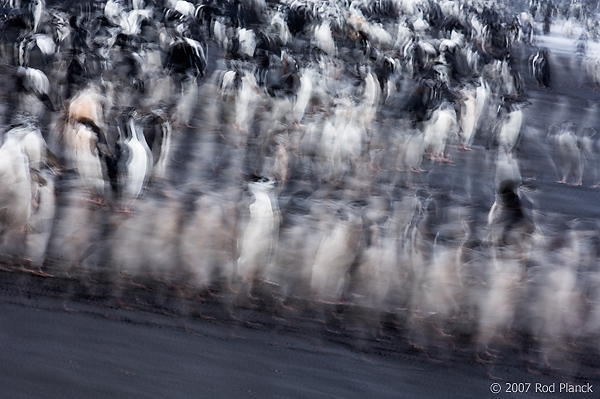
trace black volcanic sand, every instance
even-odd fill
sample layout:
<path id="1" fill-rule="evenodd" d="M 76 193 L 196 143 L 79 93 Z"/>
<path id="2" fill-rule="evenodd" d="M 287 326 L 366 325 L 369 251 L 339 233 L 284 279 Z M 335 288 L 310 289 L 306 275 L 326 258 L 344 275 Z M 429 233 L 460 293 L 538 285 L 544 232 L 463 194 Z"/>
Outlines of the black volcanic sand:
<path id="1" fill-rule="evenodd" d="M 290 312 L 283 317 L 272 317 L 264 301 L 254 309 L 235 308 L 236 317 L 228 317 L 226 310 L 207 296 L 201 306 L 202 314 L 190 311 L 183 317 L 180 296 L 162 287 L 130 288 L 120 306 L 111 305 L 109 297 L 93 296 L 83 284 L 65 279 L 31 276 L 16 272 L 2 272 L 1 277 L 0 343 L 3 360 L 0 364 L 0 385 L 5 398 L 105 398 L 109 397 L 178 398 L 206 397 L 217 398 L 250 397 L 271 398 L 365 398 L 427 398 L 448 397 L 467 398 L 496 397 L 490 391 L 490 384 L 500 382 L 503 392 L 497 397 L 543 397 L 549 393 L 535 393 L 535 384 L 556 384 L 556 391 L 551 397 L 569 397 L 574 394 L 558 393 L 559 383 L 591 384 L 600 388 L 597 356 L 583 347 L 561 370 L 529 370 L 517 345 L 508 344 L 492 365 L 477 362 L 473 352 L 457 343 L 422 350 L 411 346 L 394 320 L 390 321 L 379 340 L 367 339 L 345 329 L 343 321 L 329 322 L 327 328 L 307 312 Z M 532 383 L 528 393 L 506 393 L 507 382 Z M 76 293 L 68 300 L 61 300 L 66 284 Z M 162 291 L 159 304 L 149 289 Z M 301 309 L 301 303 L 290 305 Z M 343 310 L 331 309 L 343 315 Z"/>

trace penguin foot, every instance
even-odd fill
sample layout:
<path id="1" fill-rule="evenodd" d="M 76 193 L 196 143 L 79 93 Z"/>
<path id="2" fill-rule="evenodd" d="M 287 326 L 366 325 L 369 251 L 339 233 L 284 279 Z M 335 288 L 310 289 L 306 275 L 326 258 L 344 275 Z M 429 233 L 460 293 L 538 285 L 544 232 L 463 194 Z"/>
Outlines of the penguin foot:
<path id="1" fill-rule="evenodd" d="M 234 124 L 234 128 L 239 131 L 243 133 L 243 134 L 250 135 L 251 132 L 247 129 L 236 124 L 235 126 Z"/>
<path id="2" fill-rule="evenodd" d="M 108 205 L 107 204 L 105 200 L 99 197 L 94 197 L 90 198 L 86 198 L 85 200 L 90 203 L 100 206 L 104 207 Z"/>
<path id="3" fill-rule="evenodd" d="M 11 270 L 0 265 L 0 271 L 7 272 L 13 272 L 13 270 Z"/>
<path id="4" fill-rule="evenodd" d="M 42 271 L 41 268 L 36 270 L 37 269 L 30 269 L 24 267 L 24 266 L 20 266 L 20 271 L 30 274 L 42 277 L 55 277 L 52 275 Z"/>
<path id="5" fill-rule="evenodd" d="M 63 309 L 67 312 L 69 313 L 76 312 L 80 312 L 77 309 L 71 308 L 67 306 L 66 301 L 65 299 L 62 304 Z"/>

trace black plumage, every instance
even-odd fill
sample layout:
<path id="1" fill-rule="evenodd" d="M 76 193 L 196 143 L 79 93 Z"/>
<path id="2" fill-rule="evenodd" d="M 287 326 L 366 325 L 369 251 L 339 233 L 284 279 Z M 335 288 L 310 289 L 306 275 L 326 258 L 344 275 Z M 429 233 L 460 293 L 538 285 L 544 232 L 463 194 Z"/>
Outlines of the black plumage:
<path id="1" fill-rule="evenodd" d="M 531 57 L 531 66 L 534 77 L 539 85 L 545 87 L 550 87 L 551 75 L 551 70 L 549 61 L 548 56 L 548 52 L 545 50 L 541 50 Z"/>

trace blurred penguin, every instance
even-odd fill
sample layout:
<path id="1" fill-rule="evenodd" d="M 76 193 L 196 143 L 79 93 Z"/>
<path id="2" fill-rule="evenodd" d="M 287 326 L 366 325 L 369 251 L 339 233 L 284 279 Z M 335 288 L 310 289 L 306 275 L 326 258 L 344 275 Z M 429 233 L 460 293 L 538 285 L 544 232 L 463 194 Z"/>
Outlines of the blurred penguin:
<path id="1" fill-rule="evenodd" d="M 32 203 L 32 211 L 28 223 L 28 230 L 26 240 L 26 256 L 30 262 L 34 273 L 49 276 L 41 270 L 45 260 L 56 211 L 56 197 L 54 180 L 55 176 L 49 171 L 45 169 L 41 171 L 32 171 L 33 194 Z"/>
<path id="2" fill-rule="evenodd" d="M 120 135 L 118 148 L 121 152 L 118 156 L 118 179 L 120 183 L 121 199 L 121 204 L 125 210 L 130 211 L 138 198 L 141 196 L 152 174 L 153 158 L 141 125 L 136 121 L 137 113 L 131 109 L 129 114 L 124 116 L 123 120 L 119 127 L 119 131 Z"/>
<path id="3" fill-rule="evenodd" d="M 241 233 L 238 239 L 239 256 L 237 260 L 237 273 L 246 288 L 246 292 L 250 293 L 253 288 L 258 288 L 257 284 L 263 282 L 269 282 L 271 272 L 275 266 L 274 263 L 279 233 L 280 220 L 279 211 L 275 194 L 275 182 L 267 179 L 256 176 L 254 180 L 248 184 L 248 189 L 253 199 L 248 208 L 248 217 L 247 224 L 241 228 Z"/>
<path id="4" fill-rule="evenodd" d="M 32 185 L 29 159 L 23 148 L 21 138 L 15 135 L 7 135 L 0 149 L 0 187 L 3 194 L 0 197 L 0 248 L 4 254 L 21 255 L 24 251 L 24 240 L 32 209 Z"/>
<path id="5" fill-rule="evenodd" d="M 503 256 L 503 258 L 519 259 L 526 266 L 529 259 L 531 239 L 535 229 L 532 217 L 526 212 L 518 189 L 519 183 L 511 179 L 507 179 L 500 182 L 497 190 L 496 199 L 490 210 L 488 217 L 488 225 L 491 230 L 491 248 L 493 256 Z"/>
<path id="6" fill-rule="evenodd" d="M 147 144 L 152 154 L 152 171 L 151 175 L 153 180 L 166 178 L 167 169 L 169 165 L 169 160 L 171 152 L 172 131 L 172 127 L 168 119 L 159 111 L 143 116 L 141 123 L 143 127 L 143 134 Z"/>
<path id="7" fill-rule="evenodd" d="M 40 70 L 32 68 L 19 67 L 17 71 L 17 86 L 15 95 L 17 95 L 16 102 L 17 110 L 32 116 L 40 121 L 47 111 L 54 111 L 55 109 L 49 96 L 51 92 L 50 82 L 45 73 Z"/>
<path id="8" fill-rule="evenodd" d="M 452 107 L 446 105 L 435 110 L 429 121 L 426 124 L 424 132 L 424 144 L 426 152 L 432 160 L 440 162 L 450 162 L 450 159 L 445 156 L 446 144 L 451 135 L 457 132 L 457 120 L 456 113 Z"/>
<path id="9" fill-rule="evenodd" d="M 112 198 L 112 193 L 110 185 L 111 179 L 111 175 L 114 175 L 114 155 L 107 145 L 104 133 L 94 124 L 88 121 L 76 122 L 72 128 L 73 130 L 75 168 L 83 184 L 92 196 L 91 201 L 105 206 Z"/>
<path id="10" fill-rule="evenodd" d="M 477 125 L 477 97 L 476 99 L 477 92 L 474 90 L 463 89 L 460 104 L 460 114 L 458 135 L 460 143 L 460 148 L 466 150 L 470 150 L 474 137 Z"/>
<path id="11" fill-rule="evenodd" d="M 580 145 L 580 143 L 575 131 L 575 126 L 573 122 L 568 122 L 558 127 L 558 130 L 554 136 L 556 156 L 555 162 L 561 178 L 558 182 L 562 184 L 566 184 L 578 186 L 582 184 L 583 176 L 583 167 L 584 167 Z"/>
<path id="12" fill-rule="evenodd" d="M 96 86 L 90 86 L 85 89 L 77 93 L 70 102 L 68 108 L 66 121 L 62 135 L 60 138 L 64 145 L 63 151 L 64 151 L 63 157 L 68 167 L 72 167 L 75 160 L 75 155 L 76 123 L 82 123 L 92 127 L 100 134 L 101 141 L 106 141 L 106 137 L 105 108 L 110 108 L 110 103 L 107 97 L 102 94 L 100 88 Z"/>
<path id="13" fill-rule="evenodd" d="M 327 303 L 338 303 L 344 300 L 349 279 L 349 274 L 351 267 L 356 260 L 360 249 L 363 226 L 362 218 L 355 209 L 348 208 L 348 210 L 339 208 L 336 215 L 322 215 L 321 228 L 324 234 L 313 262 L 310 283 L 311 289 L 317 300 Z"/>
<path id="14" fill-rule="evenodd" d="M 549 56 L 547 49 L 541 49 L 535 54 L 530 57 L 530 66 L 532 74 L 539 86 L 547 88 L 550 87 L 551 77 L 551 72 Z"/>
<path id="15" fill-rule="evenodd" d="M 511 152 L 517 148 L 520 140 L 524 117 L 522 108 L 528 103 L 517 103 L 511 99 L 505 98 L 499 109 L 500 113 L 500 120 L 497 126 L 497 141 L 500 149 L 506 152 Z"/>

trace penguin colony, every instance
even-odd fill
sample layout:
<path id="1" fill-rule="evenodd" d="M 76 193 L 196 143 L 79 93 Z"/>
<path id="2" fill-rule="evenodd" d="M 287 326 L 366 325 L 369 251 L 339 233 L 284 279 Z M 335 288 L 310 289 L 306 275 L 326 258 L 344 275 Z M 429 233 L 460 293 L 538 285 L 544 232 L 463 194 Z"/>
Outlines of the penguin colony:
<path id="1" fill-rule="evenodd" d="M 255 307 L 269 299 L 269 310 L 285 318 L 308 311 L 328 329 L 334 322 L 369 339 L 385 340 L 391 328 L 416 347 L 446 347 L 451 342 L 467 342 L 484 362 L 494 358 L 490 351 L 520 344 L 532 364 L 562 366 L 565 358 L 599 338 L 600 302 L 596 224 L 572 222 L 536 212 L 535 195 L 522 192 L 519 146 L 527 133 L 552 155 L 556 182 L 597 187 L 595 126 L 560 120 L 541 133 L 528 128 L 528 87 L 551 91 L 552 52 L 535 46 L 550 20 L 567 21 L 594 36 L 596 7 L 536 0 L 519 8 L 482 1 L 385 0 L 373 1 L 250 0 L 61 2 L 16 0 L 3 2 L 0 50 L 4 125 L 0 150 L 2 270 L 29 272 L 48 280 L 81 281 L 89 296 L 100 295 L 98 285 L 110 287 L 105 295 L 121 303 L 133 288 L 176 291 L 190 315 L 202 312 L 203 298 L 218 298 L 235 320 L 239 308 Z M 590 84 L 594 82 L 595 60 L 584 58 Z M 65 289 L 65 300 L 75 300 L 77 293 Z M 580 38 L 576 52 L 586 52 Z"/>

